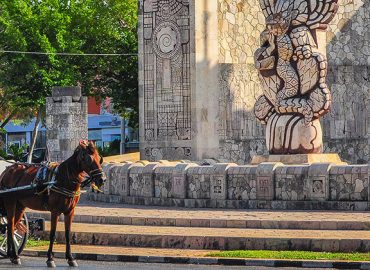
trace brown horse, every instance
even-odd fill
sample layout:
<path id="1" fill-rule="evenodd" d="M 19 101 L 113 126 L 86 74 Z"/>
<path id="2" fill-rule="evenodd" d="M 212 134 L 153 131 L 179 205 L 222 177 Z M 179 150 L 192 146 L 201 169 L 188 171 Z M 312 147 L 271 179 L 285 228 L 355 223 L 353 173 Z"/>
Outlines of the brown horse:
<path id="1" fill-rule="evenodd" d="M 7 230 L 7 254 L 13 264 L 21 264 L 20 259 L 18 255 L 13 238 L 15 227 L 22 218 L 25 208 L 29 208 L 42 211 L 51 211 L 51 217 L 50 242 L 47 257 L 47 263 L 48 267 L 55 267 L 53 255 L 53 244 L 55 240 L 56 229 L 59 217 L 62 213 L 64 214 L 66 247 L 66 258 L 70 266 L 78 266 L 71 253 L 70 240 L 71 225 L 74 214 L 74 210 L 80 198 L 80 187 L 87 173 L 91 180 L 97 187 L 101 187 L 105 180 L 104 174 L 101 165 L 103 161 L 96 148 L 92 142 L 80 141 L 80 143 L 71 157 L 56 167 L 51 174 L 55 184 L 43 187 L 37 191 L 17 192 L 1 200 L 6 211 L 8 221 Z M 2 189 L 6 189 L 30 185 L 39 176 L 38 172 L 41 166 L 22 164 L 14 164 L 6 169 L 0 177 L 0 184 Z"/>

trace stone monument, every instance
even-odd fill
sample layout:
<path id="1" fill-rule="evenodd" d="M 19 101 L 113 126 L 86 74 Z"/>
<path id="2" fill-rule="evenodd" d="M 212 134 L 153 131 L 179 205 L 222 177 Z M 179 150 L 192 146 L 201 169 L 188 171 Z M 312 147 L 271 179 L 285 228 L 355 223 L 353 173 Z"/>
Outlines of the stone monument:
<path id="1" fill-rule="evenodd" d="M 171 159 L 173 160 L 190 159 L 194 160 L 218 155 L 218 142 L 216 137 L 218 98 L 211 89 L 217 93 L 218 72 L 217 67 L 218 50 L 217 31 L 217 1 L 171 0 L 139 0 L 139 81 L 140 103 L 140 140 L 141 158 L 149 160 Z"/>
<path id="2" fill-rule="evenodd" d="M 253 157 L 266 155 L 270 153 L 321 153 L 339 153 L 340 157 L 352 163 L 370 162 L 370 123 L 369 119 L 370 111 L 368 95 L 370 84 L 369 24 L 370 18 L 370 2 L 362 0 L 331 1 L 285 1 L 269 0 L 262 2 L 263 10 L 258 0 L 139 0 L 139 89 L 140 111 L 140 150 L 142 159 L 156 161 L 164 159 L 173 160 L 200 160 L 213 158 L 223 162 L 233 162 L 239 164 L 249 164 Z M 280 47 L 287 36 L 288 48 L 285 57 L 289 59 L 284 65 L 282 48 L 268 46 L 268 36 L 277 41 L 278 35 L 268 34 L 266 19 L 270 19 L 270 26 L 277 18 L 279 12 L 287 14 L 288 31 L 281 37 Z M 262 66 L 257 71 L 254 53 L 265 51 L 277 60 L 283 61 L 279 65 L 283 70 L 268 71 Z M 282 90 L 279 99 L 303 102 L 302 106 L 288 103 L 291 114 L 283 111 L 285 107 L 274 104 L 278 90 Z M 302 136 L 305 140 L 291 141 L 298 144 L 285 147 L 292 137 Z M 274 138 L 274 142 L 266 144 L 266 130 L 274 131 L 268 137 Z M 276 93 L 263 83 L 271 83 L 276 78 Z M 265 56 L 259 55 L 257 66 L 268 65 L 268 60 L 259 62 Z M 254 108 L 257 101 L 259 119 L 255 117 Z M 265 95 L 265 91 L 272 91 L 273 96 Z M 290 56 L 289 42 L 294 51 Z M 261 48 L 260 36 L 262 32 L 263 43 Z M 306 143 L 314 138 L 312 144 Z"/>
<path id="3" fill-rule="evenodd" d="M 80 140 L 88 140 L 87 111 L 87 98 L 82 96 L 80 87 L 55 87 L 52 92 L 52 97 L 48 97 L 46 103 L 46 129 L 47 145 L 51 161 L 63 161 L 71 156 L 78 145 Z"/>
<path id="4" fill-rule="evenodd" d="M 103 165 L 106 174 L 110 180 L 105 187 L 106 194 L 88 194 L 94 200 L 131 204 L 216 208 L 316 210 L 370 210 L 370 165 L 342 164 L 337 154 L 321 154 L 323 146 L 327 152 L 340 152 L 346 159 L 352 156 L 365 158 L 369 161 L 370 151 L 369 141 L 370 135 L 368 96 L 370 77 L 369 27 L 365 27 L 370 20 L 370 2 L 361 0 L 341 1 L 339 5 L 336 0 L 141 0 L 140 4 L 140 54 L 141 158 L 160 162 L 147 162 Z M 198 161 L 208 155 L 226 162 L 212 164 Z M 183 158 L 196 161 L 181 160 L 169 162 L 162 160 Z M 252 156 L 258 159 L 250 164 Z M 320 119 L 324 122 L 322 133 Z M 267 135 L 267 148 L 264 142 Z"/>
<path id="5" fill-rule="evenodd" d="M 266 143 L 270 154 L 303 154 L 322 153 L 323 149 L 322 131 L 319 119 L 329 111 L 331 104 L 331 93 L 326 83 L 327 67 L 327 61 L 325 55 L 318 51 L 320 41 L 320 31 L 325 30 L 337 11 L 338 7 L 337 0 L 279 0 L 275 1 L 261 0 L 260 4 L 266 19 L 266 30 L 261 33 L 261 47 L 255 52 L 255 63 L 258 70 L 264 94 L 257 101 L 255 107 L 255 114 L 259 121 L 266 125 Z"/>

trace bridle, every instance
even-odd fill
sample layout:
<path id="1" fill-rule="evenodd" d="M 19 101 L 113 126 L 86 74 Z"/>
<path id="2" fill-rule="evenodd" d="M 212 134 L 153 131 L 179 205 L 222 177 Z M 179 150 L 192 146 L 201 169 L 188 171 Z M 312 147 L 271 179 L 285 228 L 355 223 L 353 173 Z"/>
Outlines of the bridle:
<path id="1" fill-rule="evenodd" d="M 91 184 L 94 180 L 94 179 L 101 178 L 105 179 L 105 174 L 103 170 L 99 168 L 92 170 L 88 173 L 87 172 L 87 177 L 82 181 L 81 186 L 83 188 Z"/>

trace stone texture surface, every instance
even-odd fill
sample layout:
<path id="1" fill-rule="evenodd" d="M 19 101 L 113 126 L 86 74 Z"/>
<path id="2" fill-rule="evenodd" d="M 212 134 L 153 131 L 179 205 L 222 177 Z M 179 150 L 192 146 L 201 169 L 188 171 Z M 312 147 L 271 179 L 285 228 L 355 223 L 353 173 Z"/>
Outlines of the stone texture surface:
<path id="1" fill-rule="evenodd" d="M 329 188 L 330 200 L 345 201 L 369 201 L 369 184 L 368 165 L 353 165 L 351 166 L 333 166 L 331 172 L 329 180 L 330 182 Z"/>
<path id="2" fill-rule="evenodd" d="M 148 160 L 155 161 L 162 159 L 180 160 L 185 159 L 199 160 L 203 158 L 216 156 L 217 149 L 217 139 L 211 135 L 216 132 L 211 127 L 216 126 L 217 104 L 218 99 L 206 90 L 214 88 L 216 92 L 217 70 L 212 70 L 213 62 L 217 62 L 218 49 L 217 42 L 217 28 L 213 29 L 214 25 L 217 25 L 217 2 L 212 1 L 206 4 L 202 1 L 176 0 L 140 0 L 139 7 L 139 84 L 141 115 L 140 127 L 141 157 Z M 201 38 L 206 35 L 207 39 Z M 207 17 L 202 15 L 209 14 Z"/>
<path id="3" fill-rule="evenodd" d="M 237 167 L 233 167 L 228 170 L 228 198 L 232 200 L 257 200 L 257 181 L 256 172 L 257 166 L 239 166 Z"/>
<path id="4" fill-rule="evenodd" d="M 262 93 L 257 71 L 254 67 L 253 52 L 260 46 L 259 35 L 264 30 L 265 20 L 258 1 L 226 0 L 211 1 L 217 4 L 217 23 L 213 17 L 216 9 L 208 10 L 208 35 L 204 35 L 204 10 L 199 6 L 195 15 L 194 2 L 200 6 L 202 1 L 167 1 L 173 6 L 184 5 L 194 17 L 178 13 L 163 18 L 159 10 L 165 1 L 156 1 L 142 0 L 139 30 L 140 41 L 140 93 L 142 111 L 146 107 L 147 120 L 142 115 L 141 122 L 147 123 L 149 131 L 153 125 L 160 128 L 153 130 L 176 130 L 184 126 L 179 123 L 175 128 L 172 116 L 181 109 L 173 109 L 180 101 L 182 93 L 189 92 L 182 100 L 191 100 L 191 121 L 198 124 L 190 126 L 192 134 L 199 135 L 201 130 L 210 130 L 206 137 L 219 151 L 209 151 L 209 157 L 240 164 L 248 164 L 254 155 L 267 154 L 264 127 L 254 119 L 253 106 L 257 99 Z M 323 118 L 324 152 L 338 152 L 344 160 L 354 163 L 370 162 L 369 125 L 367 119 L 370 115 L 368 93 L 370 88 L 369 69 L 370 62 L 369 47 L 369 26 L 370 2 L 362 0 L 338 1 L 339 8 L 324 37 L 327 41 L 327 48 L 318 48 L 322 52 L 326 51 L 328 61 L 328 85 L 332 92 L 333 98 L 332 111 Z M 191 67 L 195 72 L 188 76 L 184 65 L 182 69 L 186 80 L 190 76 L 193 83 L 210 72 L 218 74 L 218 78 L 206 79 L 213 82 L 213 86 L 198 89 L 195 85 L 190 92 L 185 84 L 184 90 L 174 90 L 174 101 L 161 98 L 172 91 L 162 90 L 162 81 L 161 64 L 163 56 L 153 49 L 154 40 L 151 34 L 162 21 L 171 21 L 176 24 L 189 18 L 191 23 L 188 28 L 178 25 L 178 29 L 185 29 L 180 33 L 193 32 L 195 27 L 200 32 L 190 35 L 190 40 L 200 51 L 189 50 L 197 55 L 199 63 L 209 63 L 202 69 L 195 69 L 195 63 Z M 194 153 L 197 146 L 204 144 L 204 140 L 190 143 L 168 135 L 168 139 L 151 141 L 142 150 L 143 158 L 157 160 L 165 158 L 172 159 L 203 159 Z M 185 81 L 177 80 L 178 64 L 171 67 L 171 78 L 173 86 L 184 85 Z M 185 59 L 189 53 L 188 47 L 182 43 L 183 49 L 181 59 Z M 219 53 L 204 50 L 204 44 L 210 44 L 209 48 L 216 49 Z M 169 121 L 163 121 L 159 126 L 160 112 Z M 214 41 L 214 32 L 218 27 L 218 42 Z M 190 119 L 185 109 L 182 114 L 186 119 Z M 208 100 L 210 105 L 203 108 L 200 103 L 207 104 Z M 144 2 L 147 7 L 147 12 L 143 12 Z M 147 54 L 144 58 L 144 44 Z M 202 75 L 196 78 L 196 72 Z M 162 123 L 170 123 L 167 127 Z M 176 8 L 169 11 L 177 12 Z M 178 53 L 176 46 L 174 50 Z"/>
<path id="5" fill-rule="evenodd" d="M 88 140 L 87 115 L 87 98 L 81 96 L 81 89 L 79 88 L 67 87 L 66 89 L 59 87 L 53 89 L 52 97 L 48 97 L 46 103 L 46 130 L 47 144 L 50 156 L 50 160 L 59 162 L 63 161 L 71 156 L 78 145 L 80 140 Z"/>
<path id="6" fill-rule="evenodd" d="M 188 185 L 187 190 L 188 198 L 197 199 L 209 199 L 211 190 L 210 189 L 211 184 L 210 181 L 213 170 L 212 166 L 200 166 L 196 167 L 193 167 L 188 169 L 187 173 L 188 181 Z"/>
<path id="7" fill-rule="evenodd" d="M 327 68 L 326 51 L 319 48 L 325 48 L 326 44 L 325 36 L 321 35 L 335 14 L 338 7 L 337 1 L 314 0 L 309 2 L 305 0 L 297 0 L 293 1 L 259 1 L 266 20 L 266 28 L 261 34 L 261 47 L 255 51 L 255 65 L 258 70 L 263 94 L 258 99 L 255 105 L 255 115 L 260 122 L 267 125 L 266 136 L 266 143 L 270 154 L 297 154 L 322 153 L 323 147 L 321 126 L 319 119 L 329 111 L 332 100 L 330 91 L 326 82 Z"/>
<path id="8" fill-rule="evenodd" d="M 177 206 L 194 208 L 195 207 L 284 209 L 326 209 L 365 210 L 370 208 L 369 183 L 369 165 L 340 165 L 328 163 L 317 163 L 302 165 L 286 165 L 276 162 L 249 166 L 223 163 L 219 164 L 204 166 L 193 164 L 179 163 L 179 164 L 162 161 L 162 163 L 149 163 L 145 166 L 136 163 L 128 164 L 104 164 L 104 170 L 109 179 L 104 186 L 105 195 L 92 197 L 98 200 L 102 199 L 110 202 L 134 204 Z"/>
<path id="9" fill-rule="evenodd" d="M 172 193 L 173 177 L 173 173 L 175 169 L 175 167 L 160 167 L 156 169 L 155 174 L 154 184 L 155 192 L 155 197 L 168 198 L 172 198 L 174 197 Z"/>
<path id="10" fill-rule="evenodd" d="M 308 187 L 308 174 L 309 166 L 285 166 L 283 167 L 278 167 L 275 171 L 275 195 L 276 200 L 283 200 L 300 201 L 309 200 L 310 196 L 310 191 Z"/>

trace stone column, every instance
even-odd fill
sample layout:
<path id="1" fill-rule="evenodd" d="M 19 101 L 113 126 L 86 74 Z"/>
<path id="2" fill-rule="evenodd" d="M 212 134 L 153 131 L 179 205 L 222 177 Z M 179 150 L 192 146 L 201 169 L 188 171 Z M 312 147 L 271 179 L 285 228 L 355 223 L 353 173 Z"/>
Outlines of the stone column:
<path id="1" fill-rule="evenodd" d="M 55 87 L 52 92 L 52 97 L 48 97 L 46 103 L 46 126 L 47 130 L 46 134 L 47 140 L 47 145 L 50 156 L 50 160 L 59 162 L 63 161 L 71 156 L 78 145 L 80 140 L 84 140 L 88 139 L 87 112 L 87 98 L 82 96 L 80 87 Z"/>
<path id="2" fill-rule="evenodd" d="M 155 161 L 164 159 L 171 160 L 198 160 L 218 157 L 219 142 L 217 129 L 218 125 L 218 101 L 219 96 L 218 75 L 218 40 L 217 1 L 201 0 L 141 0 L 139 7 L 139 89 L 140 111 L 140 145 L 141 159 Z"/>

